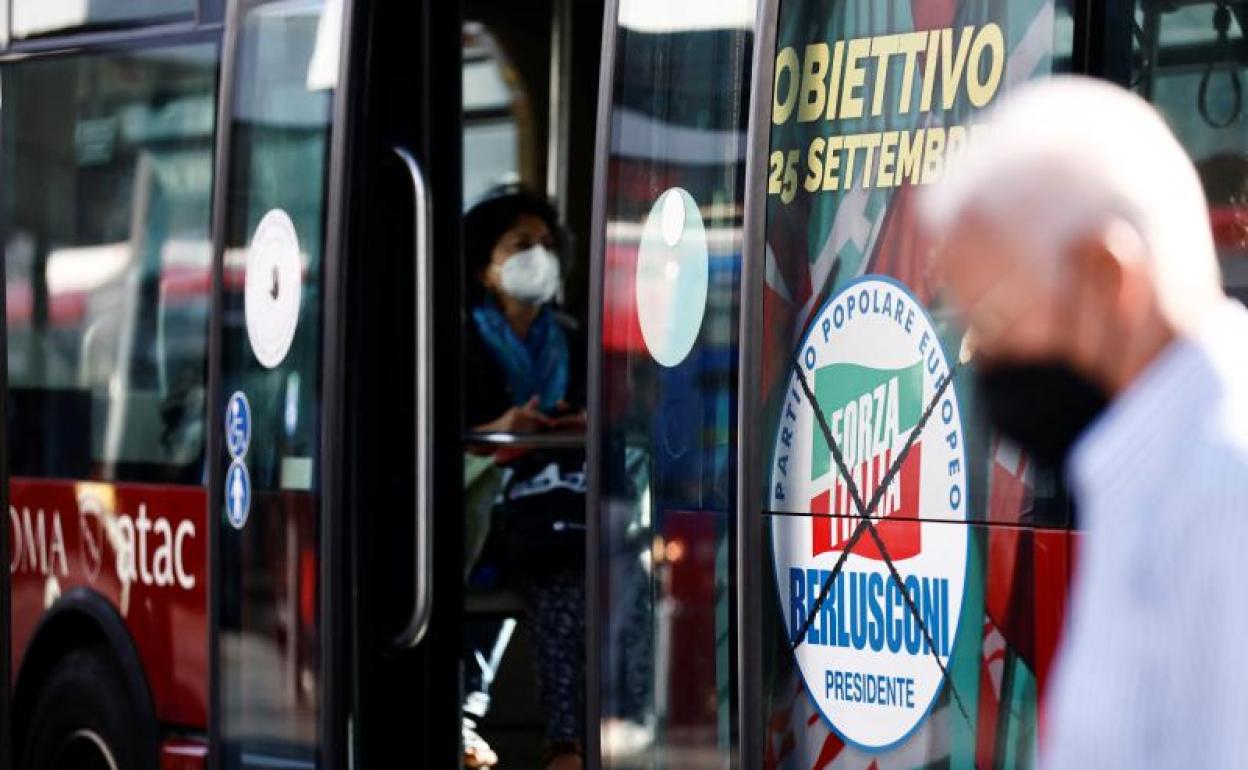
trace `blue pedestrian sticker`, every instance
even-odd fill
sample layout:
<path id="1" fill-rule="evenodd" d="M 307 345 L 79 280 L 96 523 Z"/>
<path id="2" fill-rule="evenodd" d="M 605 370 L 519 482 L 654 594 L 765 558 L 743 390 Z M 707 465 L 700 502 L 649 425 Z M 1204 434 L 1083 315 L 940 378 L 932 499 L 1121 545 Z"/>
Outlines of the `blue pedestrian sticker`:
<path id="1" fill-rule="evenodd" d="M 249 515 L 251 490 L 249 474 L 245 465 L 240 460 L 234 460 L 227 471 L 225 482 L 225 500 L 227 516 L 231 525 L 237 529 L 241 529 L 245 524 Z"/>
<path id="2" fill-rule="evenodd" d="M 236 390 L 230 397 L 227 406 L 225 417 L 225 438 L 228 452 L 233 459 L 240 460 L 244 457 L 248 449 L 251 436 L 252 425 L 250 405 L 244 393 Z"/>

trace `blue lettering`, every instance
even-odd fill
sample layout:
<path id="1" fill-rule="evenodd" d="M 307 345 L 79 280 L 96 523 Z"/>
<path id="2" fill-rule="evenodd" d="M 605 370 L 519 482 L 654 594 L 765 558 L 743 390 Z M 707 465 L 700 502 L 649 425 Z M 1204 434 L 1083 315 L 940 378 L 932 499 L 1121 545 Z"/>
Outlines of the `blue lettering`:
<path id="1" fill-rule="evenodd" d="M 791 623 L 790 643 L 796 642 L 798 633 L 806 615 L 804 602 L 805 592 L 805 582 L 802 570 L 798 568 L 790 568 L 790 601 Z"/>
<path id="2" fill-rule="evenodd" d="M 836 646 L 844 648 L 849 647 L 849 635 L 847 632 L 846 624 L 847 606 L 845 600 L 845 573 L 842 573 L 837 576 L 835 583 L 836 594 L 837 620 L 837 641 Z"/>
<path id="3" fill-rule="evenodd" d="M 918 623 L 915 622 L 914 613 L 911 607 L 917 606 L 920 599 L 920 590 L 918 579 L 912 575 L 905 578 L 905 590 L 910 599 L 910 604 L 906 607 L 905 618 L 905 645 L 908 653 L 915 655 L 919 653 L 922 636 Z"/>
<path id="4" fill-rule="evenodd" d="M 852 641 L 854 649 L 861 650 L 866 646 L 867 625 L 866 598 L 867 579 L 865 574 L 851 573 L 850 591 L 851 595 L 850 624 Z"/>
<path id="5" fill-rule="evenodd" d="M 884 591 L 883 579 L 879 573 L 872 573 L 869 578 L 869 608 L 871 615 L 871 620 L 868 633 L 868 641 L 872 650 L 878 652 L 883 649 L 885 631 L 884 626 L 882 609 L 880 600 Z"/>
<path id="6" fill-rule="evenodd" d="M 941 655 L 947 658 L 950 654 L 949 621 L 949 610 L 948 579 L 939 579 L 939 600 L 941 607 L 940 618 Z"/>
<path id="7" fill-rule="evenodd" d="M 832 594 L 830 593 L 820 607 L 819 619 L 820 627 L 820 644 L 835 645 L 835 609 L 833 605 Z M 823 587 L 831 578 L 831 572 L 823 569 L 820 573 L 821 592 Z"/>
<path id="8" fill-rule="evenodd" d="M 903 625 L 901 619 L 894 620 L 894 606 L 904 611 L 903 602 L 900 592 L 895 582 L 890 580 L 886 587 L 886 637 L 889 650 L 894 653 L 899 652 L 903 643 Z"/>
<path id="9" fill-rule="evenodd" d="M 921 588 L 924 625 L 928 631 L 923 643 L 924 654 L 929 654 L 934 646 L 938 652 L 941 648 L 939 635 L 940 619 L 938 614 L 940 610 L 938 596 L 934 597 L 930 578 L 922 578 L 921 583 Z M 927 637 L 931 637 L 930 642 Z"/>
<path id="10" fill-rule="evenodd" d="M 807 569 L 806 575 L 807 579 L 807 596 L 809 597 L 810 609 L 813 609 L 820 593 L 819 574 L 819 569 Z M 820 644 L 819 631 L 815 623 L 812 622 L 807 631 L 807 642 L 811 644 Z"/>

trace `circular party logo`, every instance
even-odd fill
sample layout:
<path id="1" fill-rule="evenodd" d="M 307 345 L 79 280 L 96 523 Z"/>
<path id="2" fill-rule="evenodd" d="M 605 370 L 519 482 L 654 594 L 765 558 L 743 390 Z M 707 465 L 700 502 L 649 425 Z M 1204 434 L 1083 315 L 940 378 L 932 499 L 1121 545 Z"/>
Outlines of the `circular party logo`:
<path id="1" fill-rule="evenodd" d="M 901 283 L 885 276 L 866 276 L 846 286 L 820 308 L 799 348 L 780 417 L 770 474 L 771 510 L 815 515 L 772 516 L 772 542 L 775 578 L 788 637 L 809 695 L 835 731 L 850 743 L 867 750 L 883 750 L 899 744 L 922 722 L 941 690 L 952 651 L 964 593 L 968 543 L 965 521 L 966 465 L 961 417 L 949 366 L 929 315 Z M 854 489 L 867 510 L 873 532 L 868 529 L 854 499 Z M 835 456 L 826 436 L 838 448 L 843 465 Z"/>

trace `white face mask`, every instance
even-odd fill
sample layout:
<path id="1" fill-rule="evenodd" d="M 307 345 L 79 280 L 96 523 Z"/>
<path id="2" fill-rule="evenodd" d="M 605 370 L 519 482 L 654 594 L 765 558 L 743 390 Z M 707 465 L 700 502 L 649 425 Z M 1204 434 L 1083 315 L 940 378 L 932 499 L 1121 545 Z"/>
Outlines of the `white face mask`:
<path id="1" fill-rule="evenodd" d="M 516 300 L 529 304 L 538 305 L 548 302 L 558 293 L 560 286 L 560 269 L 558 259 L 551 251 L 539 245 L 517 253 L 505 260 L 499 269 L 500 287 L 504 293 Z"/>

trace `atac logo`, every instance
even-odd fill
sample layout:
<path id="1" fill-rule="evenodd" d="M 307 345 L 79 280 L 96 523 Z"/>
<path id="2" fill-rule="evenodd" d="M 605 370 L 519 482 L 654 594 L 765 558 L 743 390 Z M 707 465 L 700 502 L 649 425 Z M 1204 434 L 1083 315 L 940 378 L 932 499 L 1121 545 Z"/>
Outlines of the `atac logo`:
<path id="1" fill-rule="evenodd" d="M 841 472 L 796 371 L 791 376 L 779 423 L 770 475 L 771 510 L 817 515 L 771 517 L 775 577 L 786 630 L 809 695 L 835 731 L 848 742 L 866 750 L 881 751 L 902 743 L 926 717 L 942 688 L 953 648 L 964 592 L 968 542 L 965 520 L 966 466 L 960 412 L 947 361 L 930 317 L 902 284 L 883 276 L 866 276 L 845 287 L 820 309 L 799 348 L 797 362 L 864 504 L 878 498 L 870 517 L 879 541 L 866 530 L 853 540 L 862 522 L 845 475 Z M 931 415 L 903 458 L 903 449 L 933 402 Z M 835 566 L 848 547 L 850 553 L 834 578 Z M 817 598 L 831 578 L 831 588 L 822 604 Z M 900 585 L 890 572 L 890 562 L 901 578 Z M 888 485 L 879 491 L 891 469 Z"/>

